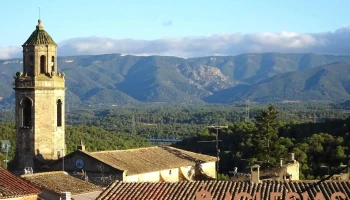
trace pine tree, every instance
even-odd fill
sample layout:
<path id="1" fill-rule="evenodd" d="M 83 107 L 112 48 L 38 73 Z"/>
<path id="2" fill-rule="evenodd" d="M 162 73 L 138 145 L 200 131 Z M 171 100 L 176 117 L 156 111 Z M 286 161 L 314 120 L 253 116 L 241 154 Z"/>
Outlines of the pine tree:
<path id="1" fill-rule="evenodd" d="M 274 163 L 276 160 L 276 154 L 279 147 L 278 136 L 278 124 L 276 120 L 279 112 L 273 105 L 269 105 L 268 109 L 256 117 L 256 123 L 255 123 L 257 130 L 256 134 L 253 140 L 254 149 L 258 160 L 263 162 Z"/>

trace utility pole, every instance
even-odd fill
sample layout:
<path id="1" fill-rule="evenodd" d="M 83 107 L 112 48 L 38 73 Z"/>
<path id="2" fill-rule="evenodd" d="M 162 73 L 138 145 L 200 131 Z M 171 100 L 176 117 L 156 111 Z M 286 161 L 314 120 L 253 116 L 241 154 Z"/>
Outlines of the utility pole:
<path id="1" fill-rule="evenodd" d="M 65 143 L 63 148 L 59 148 L 55 150 L 59 150 L 62 151 L 62 171 L 64 171 L 64 165 L 65 167 L 64 162 L 64 158 L 65 154 L 64 156 L 65 148 Z"/>
<path id="2" fill-rule="evenodd" d="M 219 165 L 220 155 L 219 142 L 223 141 L 221 140 L 220 139 L 219 141 L 218 134 L 219 129 L 228 128 L 228 126 L 208 126 L 208 128 L 211 128 L 216 129 L 216 139 L 211 141 L 197 141 L 202 143 L 205 142 L 215 142 L 216 144 L 217 158 L 216 167 L 217 169 L 216 170 L 218 174 L 219 170 Z"/>
<path id="3" fill-rule="evenodd" d="M 9 160 L 8 159 L 8 152 L 11 145 L 9 140 L 2 140 L 1 143 L 1 152 L 6 152 L 6 156 L 4 161 L 5 163 L 5 167 L 7 170 L 7 164 Z"/>

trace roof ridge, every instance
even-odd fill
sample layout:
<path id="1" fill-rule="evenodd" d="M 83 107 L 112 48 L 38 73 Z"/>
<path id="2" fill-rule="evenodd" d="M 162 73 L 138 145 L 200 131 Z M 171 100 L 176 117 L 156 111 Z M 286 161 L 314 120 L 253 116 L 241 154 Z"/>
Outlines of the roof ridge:
<path id="1" fill-rule="evenodd" d="M 178 148 L 169 146 L 163 146 L 159 148 L 166 149 L 173 149 L 188 153 L 196 155 L 200 155 L 209 157 L 217 159 L 217 157 L 208 155 L 206 154 L 194 152 L 191 151 Z"/>
<path id="2" fill-rule="evenodd" d="M 63 174 L 68 175 L 66 174 L 62 171 L 51 171 L 49 172 L 44 172 L 29 174 L 21 175 L 21 177 L 22 177 L 37 176 L 51 174 Z"/>
<path id="3" fill-rule="evenodd" d="M 159 146 L 152 146 L 148 147 L 144 147 L 136 148 L 127 149 L 111 150 L 99 151 L 91 152 L 87 152 L 90 153 L 96 154 L 100 153 L 115 152 L 130 151 L 135 151 L 145 149 L 158 148 L 162 148 Z"/>

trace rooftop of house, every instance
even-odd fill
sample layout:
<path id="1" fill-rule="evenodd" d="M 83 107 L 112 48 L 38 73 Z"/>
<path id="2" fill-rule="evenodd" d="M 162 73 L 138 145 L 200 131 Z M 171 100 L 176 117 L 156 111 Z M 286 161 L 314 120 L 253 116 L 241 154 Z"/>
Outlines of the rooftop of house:
<path id="1" fill-rule="evenodd" d="M 212 195 L 212 199 L 223 199 L 228 191 L 232 195 L 230 199 L 234 199 L 234 194 L 241 192 L 246 192 L 254 197 L 259 191 L 261 195 L 261 199 L 269 199 L 268 195 L 273 192 L 278 192 L 282 193 L 283 197 L 282 199 L 285 199 L 285 194 L 289 192 L 294 192 L 301 193 L 306 191 L 311 199 L 315 197 L 317 192 L 322 192 L 325 199 L 330 199 L 333 192 L 341 192 L 346 195 L 348 200 L 350 195 L 350 182 L 322 182 L 316 185 L 315 182 L 306 182 L 302 181 L 290 182 L 266 181 L 259 183 L 244 182 L 222 181 L 212 180 L 214 181 L 177 182 L 172 183 L 168 182 L 160 182 L 156 183 L 144 182 L 135 183 L 121 182 L 116 181 L 103 191 L 97 199 L 99 200 L 112 199 L 118 200 L 157 199 L 186 199 L 191 200 L 195 199 L 196 193 L 203 189 L 208 191 Z"/>
<path id="2" fill-rule="evenodd" d="M 60 194 L 63 192 L 71 192 L 72 195 L 78 194 L 82 194 L 96 191 L 100 191 L 104 190 L 102 188 L 91 183 L 71 176 L 61 171 L 58 171 L 54 172 L 47 172 L 24 175 L 20 176 L 25 179 L 34 185 L 40 188 L 46 189 L 54 192 L 58 194 Z"/>
<path id="3" fill-rule="evenodd" d="M 192 166 L 198 163 L 213 162 L 217 160 L 217 158 L 212 156 L 205 155 L 183 150 L 172 147 L 166 146 L 161 147 L 155 146 L 157 147 L 150 147 L 133 149 L 123 150 L 105 151 L 93 152 L 81 151 L 87 154 L 94 158 L 99 160 L 115 168 L 123 171 L 127 171 L 127 175 L 141 174 L 150 172 L 181 167 L 186 166 Z"/>
<path id="4" fill-rule="evenodd" d="M 22 179 L 12 174 L 4 168 L 0 167 L 0 199 L 7 198 L 14 198 L 18 197 L 36 195 L 40 193 L 40 189 L 36 187 Z"/>

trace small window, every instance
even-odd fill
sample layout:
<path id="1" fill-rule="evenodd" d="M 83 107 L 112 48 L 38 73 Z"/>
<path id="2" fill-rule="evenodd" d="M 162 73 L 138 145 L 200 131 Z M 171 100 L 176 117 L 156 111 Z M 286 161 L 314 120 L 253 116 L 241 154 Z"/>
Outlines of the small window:
<path id="1" fill-rule="evenodd" d="M 58 127 L 62 126 L 62 101 L 59 99 L 57 102 L 57 125 Z"/>
<path id="2" fill-rule="evenodd" d="M 258 171 L 258 168 L 254 167 L 253 169 L 252 167 L 252 171 Z"/>
<path id="3" fill-rule="evenodd" d="M 29 59 L 30 63 L 29 61 L 29 64 L 32 68 L 34 64 L 34 58 L 32 54 Z"/>
<path id="4" fill-rule="evenodd" d="M 61 152 L 59 151 L 57 151 L 57 155 L 58 159 L 61 158 Z"/>
<path id="5" fill-rule="evenodd" d="M 169 175 L 171 175 L 172 171 L 173 170 L 169 170 Z"/>
<path id="6" fill-rule="evenodd" d="M 55 71 L 54 66 L 55 66 L 54 63 L 54 58 L 55 60 L 54 56 L 52 56 L 51 61 L 52 67 L 51 71 Z"/>

